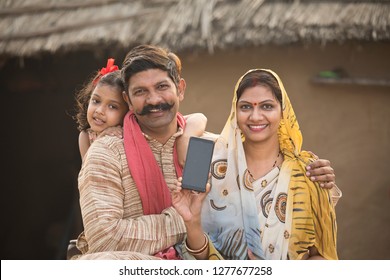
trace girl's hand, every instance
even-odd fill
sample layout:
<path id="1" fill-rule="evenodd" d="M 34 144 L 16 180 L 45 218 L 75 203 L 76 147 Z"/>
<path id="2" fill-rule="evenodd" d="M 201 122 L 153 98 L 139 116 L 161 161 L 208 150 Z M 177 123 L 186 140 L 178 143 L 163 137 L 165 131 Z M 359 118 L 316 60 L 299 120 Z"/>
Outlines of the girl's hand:
<path id="1" fill-rule="evenodd" d="M 106 135 L 115 136 L 119 138 L 123 138 L 123 130 L 121 126 L 120 125 L 113 127 L 109 127 L 105 129 L 99 134 L 98 138 L 102 137 Z"/>
<path id="2" fill-rule="evenodd" d="M 205 131 L 206 126 L 207 122 L 207 119 L 205 115 L 201 113 L 191 113 L 193 114 L 183 116 L 186 120 L 186 125 L 183 132 L 181 136 L 177 138 L 177 151 L 179 163 L 182 166 L 184 166 L 190 137 L 193 136 L 201 137 Z"/>
<path id="3" fill-rule="evenodd" d="M 184 134 L 177 138 L 177 144 L 176 146 L 179 164 L 183 167 L 184 166 L 188 148 L 190 136 L 188 135 Z"/>

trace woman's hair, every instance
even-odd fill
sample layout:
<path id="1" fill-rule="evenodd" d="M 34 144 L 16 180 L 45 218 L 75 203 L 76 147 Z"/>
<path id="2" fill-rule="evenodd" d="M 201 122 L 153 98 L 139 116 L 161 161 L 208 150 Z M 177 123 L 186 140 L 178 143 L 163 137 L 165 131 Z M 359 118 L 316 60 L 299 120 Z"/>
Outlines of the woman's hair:
<path id="1" fill-rule="evenodd" d="M 255 70 L 245 75 L 242 79 L 238 87 L 236 92 L 237 96 L 237 100 L 239 100 L 241 96 L 246 89 L 254 87 L 258 85 L 268 87 L 272 92 L 274 96 L 279 102 L 282 106 L 282 93 L 278 82 L 276 78 L 270 73 L 266 71 L 262 70 Z"/>
<path id="2" fill-rule="evenodd" d="M 132 49 L 126 56 L 123 63 L 121 72 L 123 81 L 125 86 L 126 93 L 128 93 L 129 83 L 129 79 L 135 74 L 146 70 L 153 69 L 159 69 L 167 72 L 170 77 L 177 87 L 179 85 L 181 73 L 182 68 L 180 59 L 173 53 L 166 49 L 160 47 L 149 45 L 141 45 Z"/>
<path id="3" fill-rule="evenodd" d="M 76 100 L 76 114 L 74 117 L 78 125 L 78 130 L 81 131 L 85 130 L 90 127 L 90 126 L 87 120 L 87 113 L 88 107 L 92 93 L 97 86 L 101 86 L 106 85 L 111 87 L 116 90 L 120 95 L 124 90 L 124 85 L 121 78 L 120 71 L 116 70 L 102 76 L 99 70 L 88 82 L 81 90 L 77 91 L 75 96 Z"/>

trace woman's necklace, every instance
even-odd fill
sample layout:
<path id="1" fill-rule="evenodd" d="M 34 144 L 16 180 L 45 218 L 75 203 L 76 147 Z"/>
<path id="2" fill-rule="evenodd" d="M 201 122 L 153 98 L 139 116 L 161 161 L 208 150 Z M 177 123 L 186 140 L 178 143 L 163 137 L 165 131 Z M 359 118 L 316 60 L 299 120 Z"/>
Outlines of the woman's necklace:
<path id="1" fill-rule="evenodd" d="M 280 149 L 278 153 L 278 154 L 273 164 L 271 169 L 270 169 L 271 171 L 274 167 L 275 168 L 276 165 L 280 156 L 281 152 Z M 254 181 L 256 180 L 248 168 L 247 170 L 250 176 L 253 180 Z M 269 171 L 266 173 L 265 173 L 266 175 Z"/>

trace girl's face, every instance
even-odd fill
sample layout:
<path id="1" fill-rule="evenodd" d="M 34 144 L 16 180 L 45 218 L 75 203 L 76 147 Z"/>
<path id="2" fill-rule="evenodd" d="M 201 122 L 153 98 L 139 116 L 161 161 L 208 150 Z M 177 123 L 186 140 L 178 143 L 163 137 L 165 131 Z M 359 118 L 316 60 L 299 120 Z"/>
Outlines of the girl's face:
<path id="1" fill-rule="evenodd" d="M 124 117 L 128 110 L 128 104 L 123 100 L 122 93 L 120 92 L 114 87 L 107 85 L 97 85 L 92 93 L 88 107 L 87 114 L 87 119 L 89 124 L 91 128 L 94 132 L 98 133 L 102 132 L 106 128 L 115 126 L 122 125 Z"/>
<path id="2" fill-rule="evenodd" d="M 237 103 L 237 123 L 245 137 L 245 141 L 258 142 L 263 142 L 271 139 L 278 140 L 278 129 L 282 114 L 281 111 L 281 105 L 274 96 L 272 92 L 267 86 L 258 85 L 257 86 L 245 89 Z"/>

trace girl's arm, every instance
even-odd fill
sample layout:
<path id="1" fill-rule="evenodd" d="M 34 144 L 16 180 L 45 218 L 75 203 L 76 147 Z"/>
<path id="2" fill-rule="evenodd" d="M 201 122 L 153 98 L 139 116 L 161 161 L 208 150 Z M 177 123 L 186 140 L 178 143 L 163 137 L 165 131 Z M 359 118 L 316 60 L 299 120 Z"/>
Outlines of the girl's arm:
<path id="1" fill-rule="evenodd" d="M 79 147 L 81 158 L 84 158 L 84 156 L 89 148 L 92 142 L 92 140 L 90 140 L 90 137 L 87 131 L 81 131 L 79 135 Z M 121 126 L 116 126 L 114 127 L 109 127 L 104 130 L 100 133 L 99 134 L 95 134 L 93 139 L 95 140 L 106 135 L 116 136 L 120 138 L 124 137 L 123 136 L 123 130 Z"/>
<path id="2" fill-rule="evenodd" d="M 115 136 L 119 138 L 122 138 L 123 136 L 123 130 L 121 126 L 119 125 L 117 126 L 109 127 L 103 130 L 97 137 L 97 139 L 106 135 Z"/>
<path id="3" fill-rule="evenodd" d="M 79 142 L 78 140 L 80 154 L 82 159 L 83 159 L 87 151 L 90 146 L 90 142 L 88 132 L 83 130 L 83 131 L 80 132 L 79 137 Z"/>
<path id="4" fill-rule="evenodd" d="M 205 131 L 206 125 L 207 123 L 207 119 L 205 115 L 201 113 L 195 113 L 184 116 L 186 120 L 186 125 L 184 130 L 182 136 L 178 138 L 177 143 L 177 148 L 179 164 L 183 167 L 185 162 L 186 157 L 189 140 L 191 136 L 195 136 L 199 137 L 202 136 Z"/>

